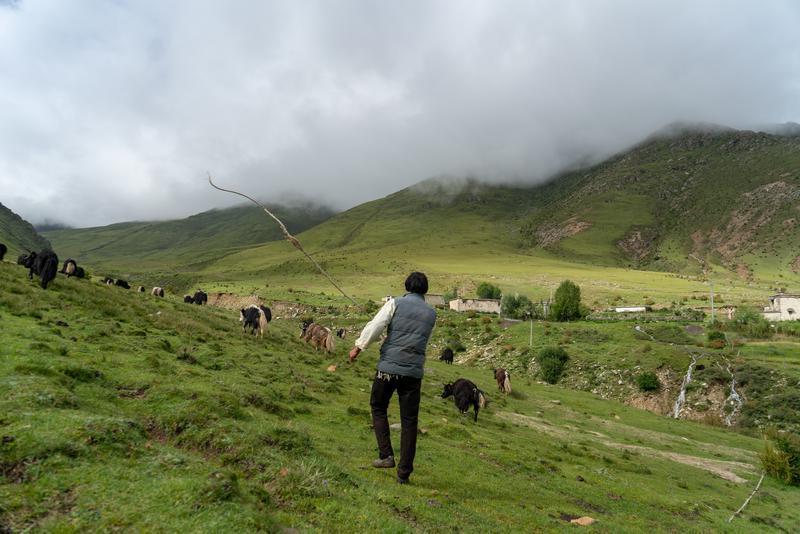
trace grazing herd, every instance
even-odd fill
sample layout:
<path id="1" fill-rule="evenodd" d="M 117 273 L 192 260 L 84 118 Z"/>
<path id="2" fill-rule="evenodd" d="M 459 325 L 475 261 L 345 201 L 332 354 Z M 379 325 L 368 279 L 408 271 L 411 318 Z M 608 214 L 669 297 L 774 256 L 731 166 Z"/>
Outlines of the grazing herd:
<path id="1" fill-rule="evenodd" d="M 69 277 L 85 278 L 86 274 L 83 268 L 79 267 L 74 259 L 70 258 L 63 262 L 62 268 L 58 270 L 59 259 L 52 250 L 43 250 L 38 253 L 31 251 L 18 257 L 17 263 L 29 269 L 28 278 L 38 277 L 40 286 L 44 289 L 55 279 L 57 272 Z M 472 406 L 474 413 L 474 421 L 477 422 L 478 413 L 486 404 L 486 395 L 472 381 L 460 377 L 456 382 L 445 384 L 441 395 L 443 399 L 453 397 L 457 409 L 464 415 Z M 345 339 L 347 329 L 341 328 L 334 330 L 305 319 L 302 323 L 301 339 L 313 345 L 316 350 L 322 349 L 329 353 L 335 351 L 335 337 Z M 257 305 L 251 305 L 240 310 L 240 320 L 244 331 L 263 338 L 272 319 L 272 314 L 269 307 Z M 511 393 L 510 374 L 504 368 L 491 369 L 500 393 L 507 395 Z M 184 302 L 202 305 L 208 303 L 208 294 L 198 289 L 193 295 L 184 295 Z M 126 280 L 104 277 L 102 283 L 130 290 L 130 284 Z M 447 364 L 453 364 L 454 352 L 448 347 L 441 352 L 439 360 Z M 165 294 L 164 288 L 156 286 L 151 289 L 151 296 L 163 298 Z M 8 249 L 4 244 L 0 243 L 0 261 L 2 261 Z M 138 292 L 145 292 L 144 286 L 138 286 Z"/>

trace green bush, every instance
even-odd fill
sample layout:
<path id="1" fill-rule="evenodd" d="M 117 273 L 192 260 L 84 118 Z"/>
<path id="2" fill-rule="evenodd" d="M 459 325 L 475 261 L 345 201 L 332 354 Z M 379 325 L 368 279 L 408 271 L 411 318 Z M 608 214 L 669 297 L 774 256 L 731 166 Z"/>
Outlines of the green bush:
<path id="1" fill-rule="evenodd" d="M 661 385 L 660 381 L 655 373 L 651 372 L 646 372 L 639 374 L 636 378 L 636 382 L 638 387 L 640 391 L 645 392 L 657 391 L 660 389 Z"/>
<path id="2" fill-rule="evenodd" d="M 765 447 L 760 456 L 762 467 L 767 474 L 789 485 L 800 486 L 800 436 L 786 432 L 780 432 L 774 429 L 769 429 L 765 435 Z"/>
<path id="3" fill-rule="evenodd" d="M 550 311 L 551 319 L 558 321 L 569 321 L 582 318 L 580 287 L 568 280 L 565 280 L 560 284 L 555 293 L 555 297 Z"/>
<path id="4" fill-rule="evenodd" d="M 708 342 L 715 341 L 721 341 L 726 342 L 726 337 L 724 332 L 716 330 L 708 331 L 707 338 Z"/>
<path id="5" fill-rule="evenodd" d="M 490 299 L 500 299 L 502 295 L 502 292 L 500 288 L 490 283 L 486 282 L 481 282 L 483 283 L 479 284 L 476 291 L 479 298 Z"/>
<path id="6" fill-rule="evenodd" d="M 569 361 L 569 357 L 563 348 L 559 347 L 545 347 L 540 352 L 538 357 L 540 368 L 540 375 L 545 382 L 552 384 L 557 383 L 563 373 L 567 363 Z"/>
<path id="7" fill-rule="evenodd" d="M 737 310 L 735 317 L 729 324 L 729 328 L 748 337 L 760 339 L 771 337 L 772 333 L 769 323 L 760 312 L 750 308 L 743 307 Z"/>
<path id="8" fill-rule="evenodd" d="M 533 315 L 533 305 L 528 297 L 519 295 L 507 295 L 502 298 L 501 305 L 501 312 L 503 316 L 515 319 L 527 319 Z"/>

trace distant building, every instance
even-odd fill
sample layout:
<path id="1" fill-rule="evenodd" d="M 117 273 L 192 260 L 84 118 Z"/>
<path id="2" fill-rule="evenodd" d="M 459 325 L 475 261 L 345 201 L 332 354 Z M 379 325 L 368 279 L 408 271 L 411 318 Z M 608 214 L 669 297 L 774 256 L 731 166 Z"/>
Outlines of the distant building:
<path id="1" fill-rule="evenodd" d="M 614 307 L 613 311 L 617 313 L 639 313 L 648 312 L 653 309 L 649 306 L 623 306 L 619 307 Z"/>
<path id="2" fill-rule="evenodd" d="M 445 307 L 446 303 L 443 295 L 437 294 L 425 294 L 425 301 L 430 305 L 436 307 Z"/>
<path id="3" fill-rule="evenodd" d="M 772 295 L 769 299 L 769 306 L 764 308 L 763 315 L 767 320 L 774 321 L 800 320 L 800 294 L 781 294 Z"/>
<path id="4" fill-rule="evenodd" d="M 487 313 L 495 313 L 499 315 L 501 312 L 501 307 L 500 300 L 494 299 L 459 299 L 449 301 L 449 309 L 459 312 L 472 311 Z"/>

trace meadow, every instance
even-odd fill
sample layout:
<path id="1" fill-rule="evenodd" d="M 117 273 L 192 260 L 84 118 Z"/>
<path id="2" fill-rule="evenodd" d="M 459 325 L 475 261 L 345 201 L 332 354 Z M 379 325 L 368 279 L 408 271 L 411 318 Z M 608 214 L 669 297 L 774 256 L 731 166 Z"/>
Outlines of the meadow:
<path id="1" fill-rule="evenodd" d="M 747 496 L 760 475 L 757 456 L 763 443 L 760 438 L 700 423 L 666 418 L 585 392 L 540 383 L 531 375 L 512 371 L 513 393 L 506 398 L 496 392 L 488 365 L 479 359 L 450 367 L 429 357 L 424 383 L 416 470 L 408 487 L 395 484 L 393 472 L 368 467 L 376 454 L 367 401 L 377 353 L 373 347 L 354 364 L 346 364 L 347 343 L 340 343 L 334 354 L 317 353 L 298 339 L 299 318 L 276 317 L 265 340 L 242 335 L 235 311 L 183 304 L 174 293 L 163 299 L 82 280 L 60 278 L 45 292 L 34 285 L 16 265 L 0 263 L 0 436 L 0 524 L 4 529 L 73 532 L 90 530 L 205 531 L 279 531 L 286 528 L 315 532 L 557 531 L 575 528 L 568 520 L 588 515 L 597 521 L 588 529 L 607 531 L 791 531 L 800 521 L 800 492 L 768 478 L 741 517 L 726 521 Z M 258 292 L 269 299 L 281 296 L 308 297 L 316 321 L 356 329 L 370 317 L 356 308 L 336 307 L 337 299 L 308 287 L 281 285 L 272 295 L 272 281 Z M 477 382 L 491 400 L 476 422 L 457 413 L 451 401 L 438 398 L 443 383 L 462 376 Z M 499 329 L 498 325 L 442 313 L 431 352 L 438 350 L 453 330 Z M 524 324 L 504 332 L 522 346 Z M 609 337 L 623 339 L 625 326 L 615 325 Z M 552 325 L 553 336 L 564 337 L 566 327 Z M 569 337 L 577 340 L 587 325 L 578 325 Z M 396 403 L 389 412 L 392 422 L 398 421 Z"/>

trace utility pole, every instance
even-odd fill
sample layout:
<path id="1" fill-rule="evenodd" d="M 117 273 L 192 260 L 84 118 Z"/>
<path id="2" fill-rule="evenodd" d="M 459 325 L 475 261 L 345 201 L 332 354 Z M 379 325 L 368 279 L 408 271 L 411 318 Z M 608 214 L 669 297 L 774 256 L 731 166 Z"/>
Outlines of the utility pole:
<path id="1" fill-rule="evenodd" d="M 533 333 L 533 321 L 532 314 L 529 314 L 530 324 L 530 332 L 529 343 L 529 347 L 532 347 Z"/>
<path id="2" fill-rule="evenodd" d="M 714 290 L 713 283 L 709 278 L 710 293 L 711 315 L 711 320 L 713 326 L 715 323 L 715 317 L 714 294 Z"/>

